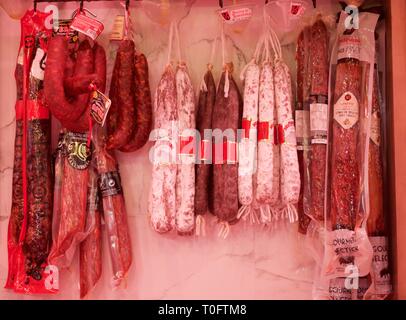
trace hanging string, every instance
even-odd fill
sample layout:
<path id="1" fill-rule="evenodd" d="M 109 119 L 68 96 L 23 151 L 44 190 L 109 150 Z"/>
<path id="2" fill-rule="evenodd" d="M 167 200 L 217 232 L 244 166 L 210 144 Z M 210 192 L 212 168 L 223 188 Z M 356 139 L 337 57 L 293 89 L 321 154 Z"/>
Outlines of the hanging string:
<path id="1" fill-rule="evenodd" d="M 175 28 L 175 35 L 177 48 L 178 58 L 178 63 L 180 64 L 182 63 L 181 48 L 180 43 L 179 28 L 177 23 L 176 22 L 174 26 Z"/>
<path id="2" fill-rule="evenodd" d="M 170 24 L 169 40 L 168 45 L 168 52 L 167 65 L 170 65 L 171 63 L 171 54 L 172 48 L 173 34 L 174 22 L 173 20 Z"/>
<path id="3" fill-rule="evenodd" d="M 228 98 L 230 86 L 229 75 L 229 71 L 230 73 L 229 67 L 226 62 L 226 54 L 225 43 L 225 39 L 224 22 L 222 22 L 221 27 L 221 32 L 222 52 L 222 59 L 223 65 L 225 69 L 225 78 L 224 93 L 224 97 L 227 98 Z"/>

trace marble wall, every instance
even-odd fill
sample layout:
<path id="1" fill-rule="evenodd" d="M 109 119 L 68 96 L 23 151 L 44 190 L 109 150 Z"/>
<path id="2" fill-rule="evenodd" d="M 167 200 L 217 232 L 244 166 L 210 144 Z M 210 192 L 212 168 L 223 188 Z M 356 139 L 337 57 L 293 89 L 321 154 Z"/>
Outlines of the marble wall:
<path id="1" fill-rule="evenodd" d="M 311 299 L 313 263 L 305 247 L 302 236 L 297 233 L 297 225 L 280 225 L 271 230 L 241 222 L 232 229 L 229 237 L 225 240 L 218 238 L 214 219 L 210 218 L 207 224 L 208 235 L 203 238 L 156 234 L 149 225 L 147 217 L 147 202 L 151 176 L 151 166 L 148 160 L 149 144 L 141 150 L 132 154 L 118 154 L 132 238 L 134 261 L 128 277 L 127 289 L 112 291 L 110 262 L 106 245 L 104 252 L 103 276 L 90 298 L 119 299 Z M 0 98 L 0 285 L 4 284 L 7 273 L 7 252 L 6 245 L 8 218 L 10 213 L 15 123 L 14 107 L 15 97 L 15 85 L 13 75 L 19 38 L 19 22 L 10 18 L 0 10 Z M 187 7 L 182 0 L 171 9 L 179 21 L 182 52 L 197 91 L 209 58 L 213 39 L 221 34 L 215 10 L 217 1 L 202 1 L 188 1 Z M 134 38 L 139 49 L 146 54 L 149 62 L 151 86 L 153 91 L 167 62 L 168 27 L 154 22 L 151 17 L 157 20 L 157 12 L 146 13 L 148 7 L 144 4 L 132 4 L 131 10 L 134 27 Z M 227 55 L 232 58 L 235 66 L 235 78 L 238 79 L 240 70 L 251 57 L 257 40 L 262 29 L 262 1 L 257 2 L 252 20 L 242 25 L 226 29 Z M 61 290 L 58 295 L 49 297 L 18 296 L 0 287 L 0 299 L 19 299 L 42 298 L 53 299 L 75 299 L 79 298 L 78 262 L 77 258 L 70 269 L 62 272 L 60 284 Z M 119 3 L 85 3 L 85 7 L 91 10 L 105 25 L 105 31 L 100 40 L 108 51 L 110 58 L 114 53 L 114 46 L 109 45 L 108 35 L 111 29 L 114 16 L 122 12 Z M 284 49 L 284 57 L 293 68 L 294 46 L 287 44 Z M 221 72 L 221 52 L 218 51 L 214 62 L 216 79 Z M 68 17 L 74 8 L 75 4 L 62 4 L 61 16 Z"/>

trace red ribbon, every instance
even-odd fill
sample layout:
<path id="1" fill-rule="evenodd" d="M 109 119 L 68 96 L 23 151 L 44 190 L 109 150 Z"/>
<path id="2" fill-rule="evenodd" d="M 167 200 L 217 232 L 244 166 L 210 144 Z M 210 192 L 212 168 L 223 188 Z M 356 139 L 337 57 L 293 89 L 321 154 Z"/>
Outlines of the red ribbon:
<path id="1" fill-rule="evenodd" d="M 206 161 L 210 160 L 211 154 L 210 155 L 211 145 L 211 141 L 209 140 L 202 140 L 200 144 L 200 161 Z"/>
<path id="2" fill-rule="evenodd" d="M 269 129 L 270 125 L 268 121 L 263 121 L 265 122 L 259 122 L 258 125 L 258 141 L 264 140 L 268 140 L 269 138 Z"/>
<path id="3" fill-rule="evenodd" d="M 250 135 L 250 131 L 252 122 L 253 121 L 246 118 L 243 118 L 242 121 L 242 128 L 244 131 L 244 133 L 243 138 L 247 138 L 248 139 Z"/>
<path id="4" fill-rule="evenodd" d="M 195 155 L 195 149 L 193 144 L 194 140 L 194 136 L 180 136 L 179 139 L 179 155 L 191 155 L 191 156 Z"/>

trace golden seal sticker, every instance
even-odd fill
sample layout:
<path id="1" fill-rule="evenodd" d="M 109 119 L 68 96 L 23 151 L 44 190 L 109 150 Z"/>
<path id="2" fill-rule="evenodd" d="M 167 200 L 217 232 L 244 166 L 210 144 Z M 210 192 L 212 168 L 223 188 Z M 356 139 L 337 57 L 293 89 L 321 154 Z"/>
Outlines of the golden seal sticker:
<path id="1" fill-rule="evenodd" d="M 91 155 L 91 151 L 87 144 L 87 134 L 68 132 L 66 135 L 66 154 L 69 164 L 76 169 L 81 170 L 88 168 L 90 161 Z"/>

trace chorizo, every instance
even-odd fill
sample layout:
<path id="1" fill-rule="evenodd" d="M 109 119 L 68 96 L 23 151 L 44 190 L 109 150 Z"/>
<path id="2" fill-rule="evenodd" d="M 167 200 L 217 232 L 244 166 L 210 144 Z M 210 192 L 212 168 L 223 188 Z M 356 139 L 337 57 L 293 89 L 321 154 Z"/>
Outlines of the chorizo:
<path id="1" fill-rule="evenodd" d="M 206 137 L 205 130 L 212 128 L 212 114 L 216 97 L 216 87 L 213 75 L 210 67 L 204 75 L 204 80 L 207 90 L 207 91 L 201 89 L 199 94 L 197 116 L 196 123 L 196 127 L 200 134 L 200 137 L 202 141 L 200 151 L 198 154 L 199 160 L 195 167 L 196 182 L 195 189 L 195 215 L 204 215 L 209 209 L 209 190 L 212 180 L 212 165 L 209 163 L 205 163 L 207 156 L 212 155 L 205 152 L 211 152 L 204 147 L 205 141 L 211 141 L 211 134 Z"/>
<path id="2" fill-rule="evenodd" d="M 152 125 L 152 107 L 151 94 L 149 82 L 148 62 L 144 54 L 136 53 L 134 58 L 135 62 L 134 81 L 133 85 L 135 94 L 135 120 L 136 124 L 132 136 L 125 146 L 121 147 L 119 150 L 123 152 L 133 152 L 141 148 L 147 143 Z"/>
<path id="3" fill-rule="evenodd" d="M 109 150 L 118 149 L 127 144 L 131 137 L 134 129 L 134 113 L 135 115 L 134 102 L 133 82 L 134 74 L 134 52 L 135 54 L 134 42 L 130 40 L 123 40 L 120 44 L 120 46 L 118 50 L 116 59 L 120 59 L 119 65 L 119 69 L 117 72 L 117 76 L 114 80 L 116 93 L 115 100 L 118 105 L 117 109 L 118 115 L 116 127 L 115 131 L 110 135 L 108 136 L 107 147 Z"/>
<path id="4" fill-rule="evenodd" d="M 239 208 L 238 191 L 238 165 L 233 157 L 237 136 L 237 131 L 242 122 L 242 99 L 237 86 L 232 76 L 232 64 L 226 65 L 227 71 L 223 71 L 220 81 L 217 92 L 215 105 L 213 110 L 212 121 L 215 149 L 213 169 L 213 214 L 217 216 L 220 221 L 232 224 L 238 222 L 237 216 Z M 230 158 L 228 152 L 223 155 L 230 161 L 223 161 L 218 159 L 219 150 L 223 150 L 224 144 L 231 153 Z M 229 85 L 229 90 L 228 97 L 225 97 L 224 90 L 226 82 L 226 77 L 228 77 Z M 224 138 L 223 134 L 226 130 L 232 136 Z M 221 136 L 217 138 L 216 129 L 220 130 Z"/>

